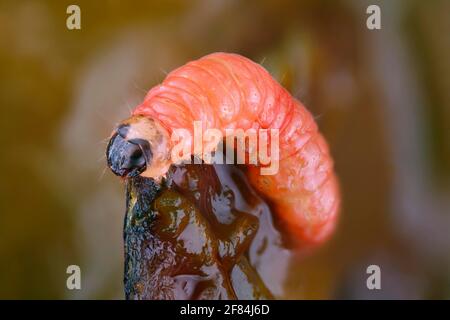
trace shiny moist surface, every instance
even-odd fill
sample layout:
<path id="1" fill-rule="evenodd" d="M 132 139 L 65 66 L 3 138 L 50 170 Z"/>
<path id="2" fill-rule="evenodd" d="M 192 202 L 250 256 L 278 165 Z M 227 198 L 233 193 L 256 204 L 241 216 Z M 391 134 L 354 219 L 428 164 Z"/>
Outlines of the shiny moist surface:
<path id="1" fill-rule="evenodd" d="M 270 209 L 248 184 L 244 175 L 238 167 L 219 165 L 184 165 L 172 166 L 167 179 L 158 185 L 152 179 L 137 177 L 127 179 L 127 208 L 124 231 L 125 249 L 125 291 L 127 299 L 269 299 L 274 297 L 283 277 L 275 278 L 269 275 L 285 273 L 282 262 L 278 270 L 265 271 L 264 264 L 275 257 L 286 260 L 289 255 L 282 238 L 272 222 Z"/>

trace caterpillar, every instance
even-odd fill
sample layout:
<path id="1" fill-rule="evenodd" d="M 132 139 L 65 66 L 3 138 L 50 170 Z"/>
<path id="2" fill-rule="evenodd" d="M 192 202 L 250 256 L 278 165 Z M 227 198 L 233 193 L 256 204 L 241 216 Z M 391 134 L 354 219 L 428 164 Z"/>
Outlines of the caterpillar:
<path id="1" fill-rule="evenodd" d="M 180 128 L 192 134 L 192 122 L 199 121 L 204 129 L 217 128 L 226 136 L 229 129 L 277 130 L 279 137 L 277 159 L 279 163 L 278 173 L 263 176 L 259 170 L 262 164 L 247 165 L 246 175 L 256 190 L 270 201 L 278 218 L 284 221 L 289 234 L 302 246 L 307 247 L 324 242 L 332 233 L 335 228 L 340 205 L 340 191 L 328 145 L 309 111 L 285 89 L 260 65 L 240 55 L 227 53 L 214 53 L 188 63 L 169 73 L 162 83 L 149 91 L 141 104 L 134 109 L 130 118 L 122 122 L 116 129 L 110 143 L 109 152 L 121 150 L 121 156 L 108 157 L 108 164 L 115 173 L 123 177 L 140 175 L 158 180 L 166 174 L 173 161 L 174 140 L 171 135 Z M 216 144 L 205 147 L 207 152 L 215 152 Z M 195 155 L 191 140 L 186 140 L 187 147 Z"/>

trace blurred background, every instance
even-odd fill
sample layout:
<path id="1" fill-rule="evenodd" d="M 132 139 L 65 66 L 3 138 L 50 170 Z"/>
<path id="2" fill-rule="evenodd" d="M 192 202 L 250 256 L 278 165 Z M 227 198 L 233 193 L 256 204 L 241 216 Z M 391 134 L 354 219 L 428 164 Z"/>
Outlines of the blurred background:
<path id="1" fill-rule="evenodd" d="M 240 53 L 260 63 L 314 114 L 321 130 L 329 141 L 343 190 L 343 207 L 336 235 L 323 247 L 309 257 L 291 260 L 279 297 L 292 299 L 341 298 L 345 299 L 450 298 L 450 1 L 315 1 L 264 0 L 258 1 L 215 0 L 201 1 L 23 1 L 0 2 L 0 124 L 1 130 L 0 177 L 0 298 L 123 299 L 123 256 L 122 227 L 125 208 L 124 185 L 106 169 L 104 152 L 109 134 L 116 123 L 129 115 L 131 109 L 142 100 L 147 90 L 162 80 L 166 73 L 188 61 L 216 51 Z M 80 265 L 82 273 L 82 290 L 69 291 L 66 287 L 66 267 L 72 264 Z M 366 289 L 366 267 L 372 264 L 380 265 L 382 275 L 382 290 Z M 382 30 L 366 29 L 366 7 L 377 3 L 381 8 Z M 72 3 L 81 7 L 81 30 L 68 30 L 66 9 Z"/>

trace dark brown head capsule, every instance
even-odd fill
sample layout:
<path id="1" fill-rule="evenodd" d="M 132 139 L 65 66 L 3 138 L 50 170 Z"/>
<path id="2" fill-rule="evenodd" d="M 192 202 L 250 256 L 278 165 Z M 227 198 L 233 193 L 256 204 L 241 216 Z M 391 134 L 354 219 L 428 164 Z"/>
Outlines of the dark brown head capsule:
<path id="1" fill-rule="evenodd" d="M 126 138 L 129 127 L 129 125 L 121 125 L 113 135 L 110 140 L 106 151 L 107 161 L 108 165 L 114 174 L 123 177 L 133 177 L 138 175 L 145 171 L 147 167 L 151 162 L 152 156 L 151 148 L 149 142 L 143 139 L 138 138 L 127 140 Z"/>
<path id="2" fill-rule="evenodd" d="M 114 130 L 106 150 L 107 164 L 114 174 L 124 178 L 134 177 L 138 175 L 145 177 L 152 178 L 158 181 L 164 176 L 171 164 L 170 157 L 170 146 L 169 135 L 165 129 L 152 119 L 140 116 L 134 116 L 124 121 Z"/>

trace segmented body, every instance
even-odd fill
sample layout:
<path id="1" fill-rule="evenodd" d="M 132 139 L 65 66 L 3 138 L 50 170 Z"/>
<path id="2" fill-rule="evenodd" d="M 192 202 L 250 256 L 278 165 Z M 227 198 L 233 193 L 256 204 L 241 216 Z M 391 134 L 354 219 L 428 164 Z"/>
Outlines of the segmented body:
<path id="1" fill-rule="evenodd" d="M 330 235 L 334 228 L 339 209 L 340 199 L 338 184 L 328 146 L 309 111 L 274 79 L 263 67 L 240 55 L 223 53 L 214 53 L 195 61 L 190 62 L 170 73 L 162 83 L 149 91 L 143 103 L 136 108 L 133 113 L 156 119 L 170 132 L 181 127 L 191 131 L 193 121 L 201 121 L 204 128 L 234 129 L 279 129 L 279 172 L 274 175 L 261 175 L 257 166 L 248 166 L 248 177 L 257 190 L 271 201 L 278 216 L 284 221 L 294 237 L 304 244 L 320 243 Z"/>

